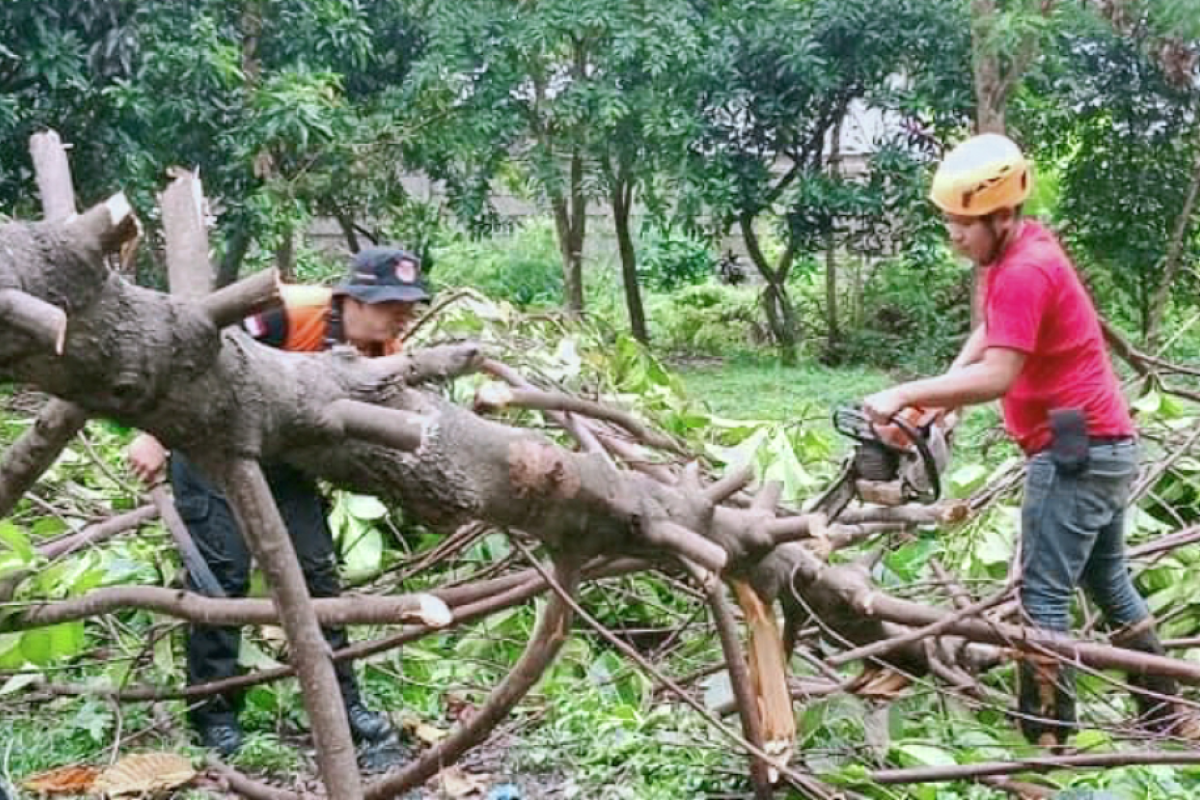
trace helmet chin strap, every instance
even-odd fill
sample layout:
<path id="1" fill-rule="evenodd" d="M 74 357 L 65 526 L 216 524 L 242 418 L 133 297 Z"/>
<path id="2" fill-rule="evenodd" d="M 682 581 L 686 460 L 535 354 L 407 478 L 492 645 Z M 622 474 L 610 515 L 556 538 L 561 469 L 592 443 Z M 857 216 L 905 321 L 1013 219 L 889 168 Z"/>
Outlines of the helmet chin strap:
<path id="1" fill-rule="evenodd" d="M 1020 219 L 1014 219 L 1014 226 L 1002 234 L 997 230 L 995 213 L 987 216 L 984 220 L 993 244 L 982 266 L 989 266 L 997 262 L 1012 241 L 1020 224 Z"/>

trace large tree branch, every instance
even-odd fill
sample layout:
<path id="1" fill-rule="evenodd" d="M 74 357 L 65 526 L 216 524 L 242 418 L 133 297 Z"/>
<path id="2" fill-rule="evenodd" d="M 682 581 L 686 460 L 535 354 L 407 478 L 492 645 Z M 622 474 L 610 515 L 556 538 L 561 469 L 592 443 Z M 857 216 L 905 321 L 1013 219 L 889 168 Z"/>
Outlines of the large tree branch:
<path id="1" fill-rule="evenodd" d="M 259 465 L 249 459 L 234 459 L 208 472 L 218 475 L 248 547 L 266 576 L 273 600 L 291 648 L 314 737 L 321 776 L 331 800 L 359 800 L 363 793 L 344 703 L 336 701 L 340 693 L 329 648 L 321 630 L 301 569 L 287 530 Z"/>
<path id="2" fill-rule="evenodd" d="M 9 448 L 0 462 L 0 517 L 7 516 L 18 502 L 54 462 L 62 451 L 87 422 L 87 413 L 79 407 L 66 401 L 50 400 L 31 425 Z"/>
<path id="3" fill-rule="evenodd" d="M 56 601 L 32 602 L 26 609 L 10 608 L 0 623 L 0 631 L 21 630 L 92 618 L 127 608 L 143 609 L 200 624 L 225 626 L 255 624 L 280 625 L 281 616 L 273 601 L 247 598 L 218 598 L 160 587 L 141 586 L 95 589 L 80 597 Z M 353 624 L 396 624 L 418 620 L 427 621 L 433 627 L 442 627 L 452 621 L 449 609 L 435 595 L 351 596 L 313 600 L 313 610 L 323 627 L 342 627 Z"/>
<path id="4" fill-rule="evenodd" d="M 1100 669 L 1117 669 L 1134 674 L 1152 674 L 1169 676 L 1190 684 L 1200 684 L 1200 666 L 1186 661 L 1079 640 L 1034 628 L 1001 623 L 991 620 L 961 618 L 938 628 L 942 633 L 960 636 L 976 642 L 1008 646 L 1022 650 L 1053 653 L 1089 667 Z M 862 570 L 847 566 L 826 566 L 810 553 L 793 546 L 789 552 L 794 556 L 793 583 L 809 587 L 818 586 L 831 597 L 838 598 L 853 614 L 912 627 L 932 626 L 958 614 L 917 603 L 895 598 L 873 587 Z"/>
<path id="5" fill-rule="evenodd" d="M 1107 768 L 1137 765 L 1175 765 L 1200 764 L 1200 752 L 1190 751 L 1173 752 L 1126 752 L 1025 758 L 1004 762 L 987 762 L 952 766 L 881 770 L 869 772 L 867 778 L 878 783 L 890 784 L 924 783 L 970 779 L 1026 772 L 1041 772 L 1059 769 Z"/>

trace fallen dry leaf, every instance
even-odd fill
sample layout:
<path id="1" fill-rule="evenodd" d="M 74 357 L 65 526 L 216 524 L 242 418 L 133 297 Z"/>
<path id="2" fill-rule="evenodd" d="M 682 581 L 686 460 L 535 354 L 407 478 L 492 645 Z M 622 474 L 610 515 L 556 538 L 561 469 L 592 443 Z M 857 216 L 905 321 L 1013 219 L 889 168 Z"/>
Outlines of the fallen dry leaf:
<path id="1" fill-rule="evenodd" d="M 470 720 L 478 710 L 478 706 L 468 700 L 463 696 L 453 693 L 446 693 L 443 698 L 446 708 L 447 716 L 459 723 L 464 723 Z"/>
<path id="2" fill-rule="evenodd" d="M 197 776 L 188 758 L 179 755 L 167 753 L 149 753 L 126 756 L 104 771 L 96 780 L 93 786 L 94 792 L 110 797 L 151 794 L 172 789 L 190 782 Z"/>
<path id="3" fill-rule="evenodd" d="M 84 794 L 89 792 L 101 771 L 99 767 L 80 765 L 72 765 L 59 768 L 35 775 L 22 782 L 22 787 L 28 791 L 46 795 L 61 795 Z"/>
<path id="4" fill-rule="evenodd" d="M 448 735 L 448 731 L 442 729 L 427 723 L 421 722 L 416 725 L 414 731 L 414 735 L 419 739 L 427 744 L 433 745 L 436 744 Z"/>
<path id="5" fill-rule="evenodd" d="M 490 776 L 464 772 L 460 767 L 452 767 L 440 772 L 437 777 L 439 787 L 444 797 L 456 800 L 477 793 L 483 794 L 487 787 Z"/>
<path id="6" fill-rule="evenodd" d="M 863 671 L 855 682 L 848 687 L 849 691 L 861 697 L 885 700 L 894 700 L 901 696 L 904 690 L 910 685 L 911 681 L 905 676 L 890 669 L 868 668 Z"/>

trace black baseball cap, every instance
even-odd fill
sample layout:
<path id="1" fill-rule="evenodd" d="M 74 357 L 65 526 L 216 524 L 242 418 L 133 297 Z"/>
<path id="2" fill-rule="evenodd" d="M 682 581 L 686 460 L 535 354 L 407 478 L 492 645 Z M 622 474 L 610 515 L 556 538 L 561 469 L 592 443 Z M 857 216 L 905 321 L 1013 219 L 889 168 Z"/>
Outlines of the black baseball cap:
<path id="1" fill-rule="evenodd" d="M 421 276 L 420 258 L 404 249 L 385 247 L 372 247 L 361 251 L 354 255 L 348 277 L 334 288 L 335 294 L 351 296 L 362 302 L 370 304 L 392 301 L 417 302 L 429 300 L 430 296 Z"/>

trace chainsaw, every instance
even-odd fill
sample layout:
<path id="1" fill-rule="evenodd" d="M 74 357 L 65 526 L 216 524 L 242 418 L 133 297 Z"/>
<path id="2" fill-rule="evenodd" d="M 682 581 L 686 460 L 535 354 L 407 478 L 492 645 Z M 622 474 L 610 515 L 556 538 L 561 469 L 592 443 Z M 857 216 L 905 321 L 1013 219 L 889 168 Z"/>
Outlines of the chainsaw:
<path id="1" fill-rule="evenodd" d="M 887 425 L 873 424 L 860 407 L 841 407 L 834 412 L 833 421 L 835 430 L 857 443 L 847 458 L 837 479 L 814 503 L 811 511 L 823 513 L 830 523 L 837 518 L 852 500 L 857 499 L 864 503 L 893 506 L 914 502 L 928 504 L 936 502 L 941 494 L 941 476 L 948 465 L 954 416 L 938 409 L 907 408 L 896 414 Z"/>

